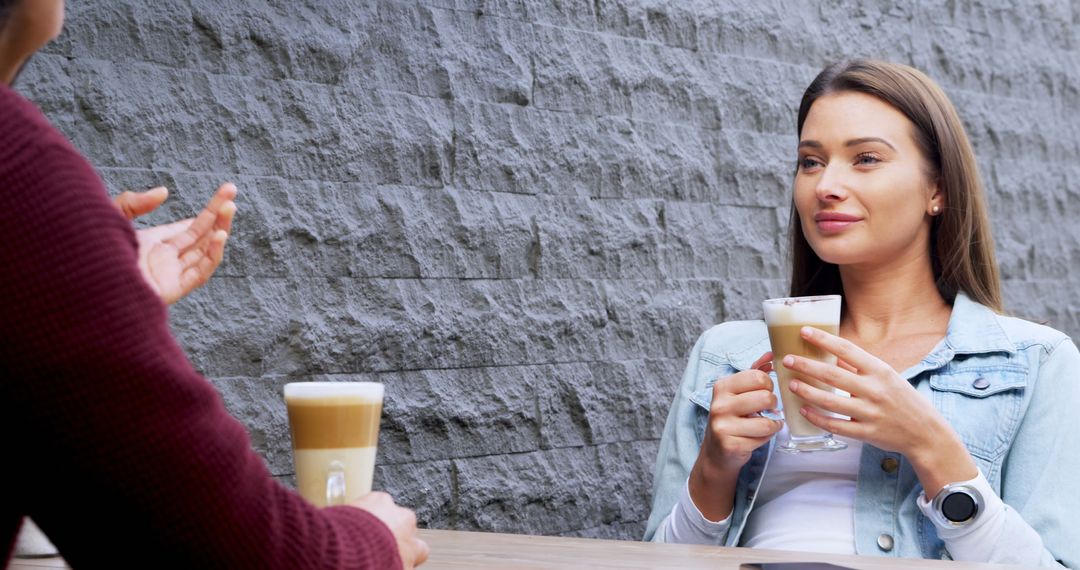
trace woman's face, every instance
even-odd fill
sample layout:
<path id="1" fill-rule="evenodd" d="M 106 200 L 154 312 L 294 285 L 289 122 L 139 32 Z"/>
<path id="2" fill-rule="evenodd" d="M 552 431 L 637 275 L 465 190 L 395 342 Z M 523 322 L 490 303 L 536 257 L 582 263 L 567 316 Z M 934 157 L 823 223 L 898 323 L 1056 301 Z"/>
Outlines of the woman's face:
<path id="1" fill-rule="evenodd" d="M 821 97 L 813 103 L 805 120 L 798 151 L 799 164 L 794 184 L 795 204 L 807 242 L 823 261 L 840 265 L 880 265 L 929 254 L 929 219 L 934 205 L 945 208 L 935 186 L 928 178 L 926 162 L 914 139 L 915 125 L 897 109 L 875 97 L 857 92 L 841 92 Z"/>

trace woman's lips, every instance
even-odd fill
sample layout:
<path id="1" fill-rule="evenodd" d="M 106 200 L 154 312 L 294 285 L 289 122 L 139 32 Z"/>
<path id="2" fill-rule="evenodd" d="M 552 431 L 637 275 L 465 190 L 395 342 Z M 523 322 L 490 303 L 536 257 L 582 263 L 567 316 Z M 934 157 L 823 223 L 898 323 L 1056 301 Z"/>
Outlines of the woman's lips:
<path id="1" fill-rule="evenodd" d="M 820 232 L 824 234 L 831 234 L 840 232 L 857 223 L 857 220 L 851 221 L 829 220 L 822 220 L 817 222 L 817 226 Z"/>
<path id="2" fill-rule="evenodd" d="M 862 220 L 859 217 L 840 213 L 820 212 L 814 216 L 816 225 L 821 233 L 826 234 L 832 234 L 841 232 Z"/>

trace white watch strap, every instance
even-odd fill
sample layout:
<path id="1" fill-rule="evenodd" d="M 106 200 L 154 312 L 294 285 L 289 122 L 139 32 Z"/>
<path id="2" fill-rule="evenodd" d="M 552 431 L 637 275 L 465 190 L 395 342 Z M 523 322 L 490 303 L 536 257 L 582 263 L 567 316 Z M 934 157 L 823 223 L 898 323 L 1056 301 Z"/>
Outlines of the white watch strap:
<path id="1" fill-rule="evenodd" d="M 970 480 L 953 483 L 952 485 L 961 485 L 973 488 L 981 495 L 982 503 L 976 517 L 967 525 L 959 526 L 942 521 L 943 517 L 938 514 L 932 503 L 932 499 L 928 498 L 923 491 L 917 499 L 917 505 L 922 513 L 933 522 L 938 529 L 940 535 L 944 538 L 949 535 L 964 534 L 964 529 L 976 525 L 982 520 L 993 514 L 1004 510 L 1004 504 L 980 470 L 977 476 Z"/>

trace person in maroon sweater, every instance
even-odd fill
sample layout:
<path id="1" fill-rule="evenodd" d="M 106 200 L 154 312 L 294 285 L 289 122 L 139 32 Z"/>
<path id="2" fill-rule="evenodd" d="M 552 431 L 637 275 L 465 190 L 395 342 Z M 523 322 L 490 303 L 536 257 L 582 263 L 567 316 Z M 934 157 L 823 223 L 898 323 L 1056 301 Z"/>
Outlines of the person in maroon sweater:
<path id="1" fill-rule="evenodd" d="M 0 0 L 0 268 L 0 401 L 4 407 L 0 427 L 10 460 L 0 476 L 0 541 L 6 541 L 6 561 L 23 516 L 32 516 L 72 566 L 117 565 L 253 568 L 411 568 L 427 559 L 427 546 L 417 537 L 415 515 L 377 492 L 352 505 L 318 509 L 272 479 L 261 458 L 251 449 L 244 427 L 227 413 L 216 391 L 191 366 L 169 331 L 163 298 L 169 296 L 139 270 L 139 242 L 128 220 L 116 210 L 91 166 L 34 106 L 9 88 L 27 58 L 61 31 L 63 0 Z M 211 251 L 207 242 L 185 243 L 181 240 L 158 248 L 158 255 L 171 254 L 183 268 L 182 250 Z M 217 230 L 208 232 L 215 248 L 225 240 Z"/>

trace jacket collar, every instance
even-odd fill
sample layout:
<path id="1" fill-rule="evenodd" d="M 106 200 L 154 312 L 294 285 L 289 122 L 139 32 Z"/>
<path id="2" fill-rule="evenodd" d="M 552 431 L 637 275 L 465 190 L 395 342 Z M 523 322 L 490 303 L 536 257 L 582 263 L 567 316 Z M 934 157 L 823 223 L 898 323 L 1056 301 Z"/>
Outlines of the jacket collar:
<path id="1" fill-rule="evenodd" d="M 1016 352 L 1015 346 L 1003 329 L 998 315 L 989 308 L 972 300 L 962 292 L 957 294 L 948 326 L 945 343 L 954 353 L 971 354 L 1001 352 L 1012 353 Z"/>

